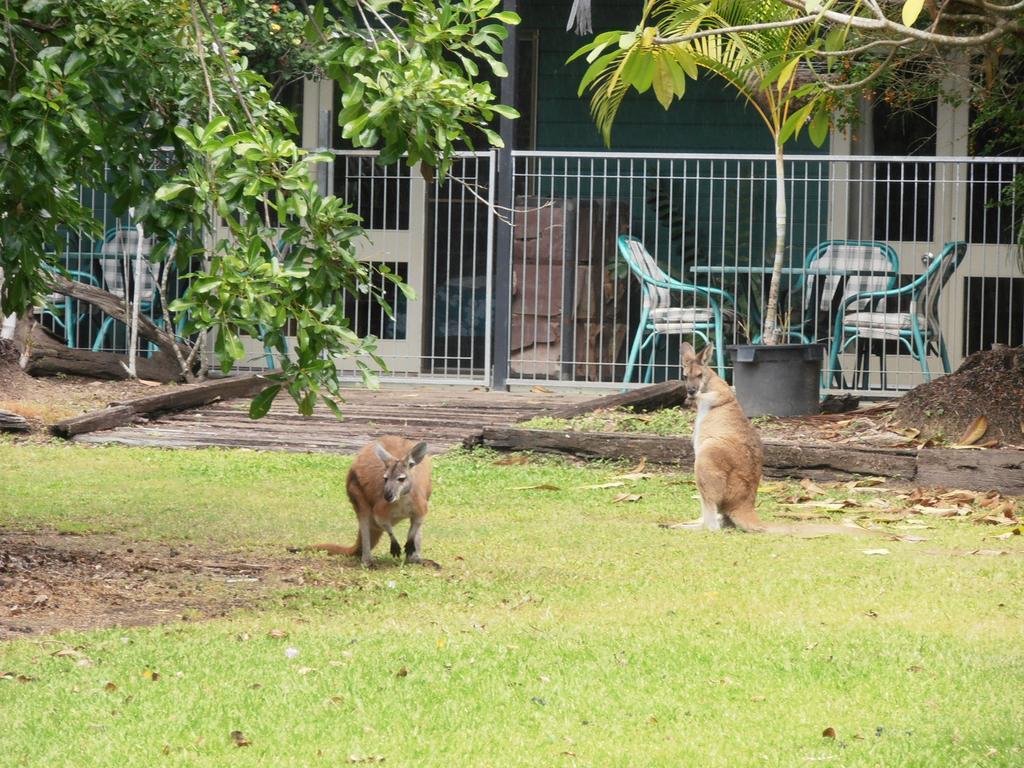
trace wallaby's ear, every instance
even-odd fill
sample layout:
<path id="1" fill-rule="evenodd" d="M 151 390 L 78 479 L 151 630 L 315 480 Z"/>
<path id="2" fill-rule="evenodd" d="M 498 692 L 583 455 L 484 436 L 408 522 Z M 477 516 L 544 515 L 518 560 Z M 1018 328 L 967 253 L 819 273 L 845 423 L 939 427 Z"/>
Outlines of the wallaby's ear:
<path id="1" fill-rule="evenodd" d="M 714 345 L 707 344 L 703 349 L 699 357 L 699 361 L 701 365 L 708 365 L 715 351 Z"/>
<path id="2" fill-rule="evenodd" d="M 395 459 L 378 441 L 374 445 L 374 450 L 377 456 L 383 463 L 387 464 L 395 461 Z"/>
<path id="3" fill-rule="evenodd" d="M 414 446 L 409 453 L 407 459 L 408 466 L 413 466 L 421 462 L 425 456 L 427 449 L 427 443 L 421 441 Z"/>
<path id="4" fill-rule="evenodd" d="M 680 346 L 681 356 L 684 361 L 691 359 L 695 356 L 694 348 L 692 346 L 689 342 L 683 341 Z"/>

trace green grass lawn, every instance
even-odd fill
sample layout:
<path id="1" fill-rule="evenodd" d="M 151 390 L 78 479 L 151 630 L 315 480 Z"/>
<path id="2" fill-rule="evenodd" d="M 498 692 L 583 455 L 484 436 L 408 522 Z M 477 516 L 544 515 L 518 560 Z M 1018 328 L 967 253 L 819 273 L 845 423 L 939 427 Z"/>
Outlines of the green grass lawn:
<path id="1" fill-rule="evenodd" d="M 0 766 L 334 766 L 381 759 L 389 766 L 1024 766 L 1024 537 L 989 541 L 994 529 L 959 520 L 929 520 L 928 542 L 914 543 L 669 531 L 656 523 L 698 516 L 691 477 L 669 473 L 601 489 L 625 468 L 536 460 L 520 465 L 495 466 L 495 456 L 484 452 L 436 458 L 434 502 L 424 530 L 424 555 L 445 565 L 441 573 L 414 567 L 363 569 L 313 556 L 309 568 L 333 571 L 338 587 L 296 587 L 272 596 L 261 608 L 210 622 L 60 635 L 0 643 L 0 668 L 35 680 L 0 679 Z M 115 532 L 129 539 L 191 542 L 211 550 L 274 552 L 318 540 L 351 541 L 356 527 L 342 487 L 348 458 L 218 451 L 182 452 L 0 444 L 0 526 Z M 52 652 L 70 645 L 93 661 L 90 667 Z M 1012 553 L 998 557 L 965 553 L 997 546 Z M 236 747 L 231 731 L 242 731 L 251 744 Z M 637 502 L 613 502 L 624 491 L 642 496 Z M 776 502 L 766 493 L 761 509 L 769 516 Z M 863 550 L 881 545 L 890 555 L 868 556 Z"/>

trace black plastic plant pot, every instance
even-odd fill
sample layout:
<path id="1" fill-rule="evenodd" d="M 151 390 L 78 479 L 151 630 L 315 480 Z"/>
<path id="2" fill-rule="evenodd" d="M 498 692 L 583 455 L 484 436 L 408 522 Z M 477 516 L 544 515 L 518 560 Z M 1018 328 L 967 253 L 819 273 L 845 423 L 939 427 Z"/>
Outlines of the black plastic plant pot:
<path id="1" fill-rule="evenodd" d="M 824 345 L 813 344 L 747 345 L 731 345 L 727 347 L 733 363 L 734 378 L 733 382 L 737 398 L 748 417 L 767 415 L 782 417 L 815 414 L 819 412 L 820 383 Z"/>

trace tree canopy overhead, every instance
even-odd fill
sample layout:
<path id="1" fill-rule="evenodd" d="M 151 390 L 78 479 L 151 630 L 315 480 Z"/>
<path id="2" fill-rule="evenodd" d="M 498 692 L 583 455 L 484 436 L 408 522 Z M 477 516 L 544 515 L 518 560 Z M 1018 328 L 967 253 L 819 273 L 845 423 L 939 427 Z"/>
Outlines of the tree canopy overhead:
<path id="1" fill-rule="evenodd" d="M 345 293 L 374 293 L 371 267 L 357 260 L 352 242 L 361 232 L 359 219 L 340 198 L 319 193 L 310 167 L 330 159 L 299 148 L 294 115 L 272 98 L 284 82 L 321 72 L 338 81 L 343 96 L 338 130 L 357 147 L 380 148 L 384 162 L 401 158 L 443 175 L 470 132 L 501 143 L 490 127 L 498 116 L 515 117 L 515 110 L 498 104 L 483 72 L 504 76 L 500 46 L 517 15 L 498 10 L 499 0 L 339 0 L 314 5 L 238 0 L 10 0 L 0 8 L 0 89 L 0 266 L 3 270 L 0 313 L 22 312 L 50 288 L 68 229 L 98 236 L 100 224 L 78 201 L 81 186 L 110 193 L 116 214 L 134 208 L 134 218 L 159 244 L 151 259 L 174 258 L 181 271 L 203 263 L 188 292 L 171 306 L 187 315 L 187 333 L 217 329 L 217 353 L 225 371 L 244 355 L 240 335 L 259 337 L 282 354 L 281 384 L 308 413 L 320 396 L 333 405 L 339 394 L 334 356 L 373 357 L 374 340 L 359 338 L 341 314 Z M 289 326 L 298 340 L 285 355 Z M 191 374 L 193 361 L 183 360 L 184 374 Z"/>

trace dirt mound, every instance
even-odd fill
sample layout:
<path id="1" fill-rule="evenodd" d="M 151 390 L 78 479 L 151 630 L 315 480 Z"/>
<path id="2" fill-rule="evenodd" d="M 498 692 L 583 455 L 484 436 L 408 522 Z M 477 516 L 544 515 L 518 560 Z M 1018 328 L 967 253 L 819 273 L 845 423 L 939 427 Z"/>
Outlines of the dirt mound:
<path id="1" fill-rule="evenodd" d="M 123 541 L 110 536 L 73 536 L 44 533 L 0 533 L 0 640 L 69 629 L 81 630 L 117 626 L 146 625 L 219 616 L 237 608 L 253 605 L 275 588 L 304 583 L 303 573 L 309 560 L 289 559 L 239 558 L 208 553 L 180 552 L 166 545 Z"/>
<path id="2" fill-rule="evenodd" d="M 982 440 L 998 440 L 1006 444 L 1024 445 L 1024 347 L 1012 348 L 997 345 L 992 350 L 975 353 L 966 359 L 957 371 L 916 387 L 900 400 L 895 410 L 895 419 L 904 426 L 921 430 L 921 437 L 952 440 L 957 440 L 974 419 L 984 415 L 989 427 Z"/>

